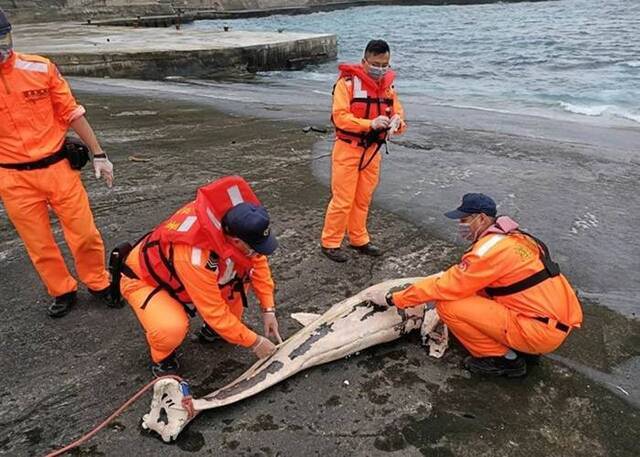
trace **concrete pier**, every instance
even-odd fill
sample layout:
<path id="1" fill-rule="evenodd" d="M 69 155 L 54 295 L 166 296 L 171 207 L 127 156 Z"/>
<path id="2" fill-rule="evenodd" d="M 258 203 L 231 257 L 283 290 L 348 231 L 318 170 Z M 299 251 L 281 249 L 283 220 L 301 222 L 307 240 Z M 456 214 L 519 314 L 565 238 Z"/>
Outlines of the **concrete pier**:
<path id="1" fill-rule="evenodd" d="M 43 55 L 53 60 L 64 75 L 123 78 L 161 79 L 171 76 L 208 77 L 231 72 L 249 72 L 300 68 L 307 64 L 335 58 L 337 54 L 337 40 L 336 35 L 297 33 L 222 31 L 196 31 L 189 27 L 178 30 L 172 29 L 137 29 L 113 27 L 90 27 L 69 23 L 20 26 L 15 28 L 16 49 L 21 52 Z"/>

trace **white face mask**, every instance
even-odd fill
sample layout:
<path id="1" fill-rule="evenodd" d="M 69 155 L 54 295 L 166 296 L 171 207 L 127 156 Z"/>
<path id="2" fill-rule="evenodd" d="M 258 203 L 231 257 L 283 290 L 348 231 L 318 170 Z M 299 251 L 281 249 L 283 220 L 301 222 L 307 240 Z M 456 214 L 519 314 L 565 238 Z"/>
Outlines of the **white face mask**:
<path id="1" fill-rule="evenodd" d="M 472 222 L 477 219 L 478 215 L 476 217 L 465 223 L 461 222 L 458 223 L 458 235 L 460 239 L 467 242 L 471 242 L 475 241 L 477 234 L 477 229 L 473 230 L 471 227 Z"/>
<path id="2" fill-rule="evenodd" d="M 10 56 L 13 51 L 13 47 L 12 34 L 8 33 L 0 38 L 0 63 L 4 63 Z"/>
<path id="3" fill-rule="evenodd" d="M 471 229 L 471 225 L 468 223 L 458 223 L 458 236 L 461 240 L 466 241 L 472 241 L 473 239 L 473 234 Z"/>

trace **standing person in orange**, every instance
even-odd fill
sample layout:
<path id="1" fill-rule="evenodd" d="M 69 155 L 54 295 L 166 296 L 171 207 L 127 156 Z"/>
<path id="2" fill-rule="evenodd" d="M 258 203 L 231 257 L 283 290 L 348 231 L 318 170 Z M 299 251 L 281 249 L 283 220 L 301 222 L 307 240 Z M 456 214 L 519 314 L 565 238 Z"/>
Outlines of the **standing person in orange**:
<path id="1" fill-rule="evenodd" d="M 321 250 L 330 259 L 337 262 L 346 262 L 349 256 L 341 249 L 344 234 L 348 234 L 350 246 L 361 253 L 372 256 L 380 256 L 384 252 L 371 242 L 367 229 L 367 218 L 370 204 L 379 180 L 381 158 L 381 146 L 385 146 L 389 136 L 403 132 L 405 128 L 404 111 L 398 99 L 394 86 L 395 73 L 390 68 L 390 50 L 388 44 L 381 40 L 372 40 L 367 44 L 361 64 L 343 64 L 339 66 L 340 74 L 333 91 L 332 121 L 335 127 L 336 139 L 332 154 L 332 166 L 331 185 L 332 197 L 327 209 L 321 240 Z"/>
<path id="2" fill-rule="evenodd" d="M 580 327 L 583 318 L 580 304 L 574 291 L 556 263 L 551 260 L 548 249 L 542 241 L 519 229 L 516 222 L 505 216 L 497 217 L 496 203 L 485 194 L 465 194 L 460 207 L 445 214 L 448 218 L 459 220 L 459 233 L 462 238 L 473 243 L 463 256 L 459 264 L 450 268 L 440 275 L 427 278 L 397 293 L 380 292 L 369 298 L 378 303 L 404 308 L 436 300 L 436 309 L 441 319 L 472 355 L 465 360 L 466 367 L 472 372 L 489 375 L 522 376 L 526 374 L 526 362 L 522 354 L 537 355 L 552 352 L 562 344 L 573 328 Z"/>
<path id="3" fill-rule="evenodd" d="M 250 285 L 259 300 L 262 311 L 265 336 L 273 336 L 281 343 L 275 311 L 274 285 L 266 256 L 272 254 L 277 247 L 277 241 L 270 231 L 270 220 L 267 212 L 246 182 L 238 176 L 229 176 L 213 182 L 199 189 L 195 200 L 188 203 L 138 242 L 129 253 L 123 252 L 124 263 L 121 277 L 115 276 L 114 281 L 120 281 L 120 290 L 144 328 L 152 359 L 152 373 L 157 376 L 178 372 L 179 366 L 175 351 L 185 338 L 189 327 L 188 314 L 194 316 L 197 312 L 204 321 L 200 334 L 201 340 L 212 341 L 218 335 L 228 342 L 250 348 L 261 359 L 276 350 L 274 344 L 266 338 L 255 333 L 242 322 L 243 308 L 247 306 L 246 293 Z"/>
<path id="4" fill-rule="evenodd" d="M 80 173 L 70 166 L 81 167 L 89 158 L 85 146 L 83 150 L 66 147 L 65 136 L 70 126 L 87 146 L 93 157 L 93 165 L 97 179 L 103 177 L 110 188 L 113 181 L 113 166 L 100 146 L 91 127 L 84 116 L 86 110 L 76 103 L 68 85 L 52 62 L 42 57 L 14 52 L 10 23 L 0 8 L 0 196 L 8 216 L 24 243 L 32 262 L 49 293 L 55 299 L 47 311 L 52 318 L 65 315 L 76 302 L 78 283 L 68 270 L 51 230 L 49 207 L 57 214 L 66 240 L 74 258 L 77 273 L 90 292 L 110 304 L 109 293 L 109 275 L 105 268 L 105 255 L 103 242 L 94 222 L 87 195 L 80 178 Z M 74 157 L 69 155 L 73 149 Z"/>

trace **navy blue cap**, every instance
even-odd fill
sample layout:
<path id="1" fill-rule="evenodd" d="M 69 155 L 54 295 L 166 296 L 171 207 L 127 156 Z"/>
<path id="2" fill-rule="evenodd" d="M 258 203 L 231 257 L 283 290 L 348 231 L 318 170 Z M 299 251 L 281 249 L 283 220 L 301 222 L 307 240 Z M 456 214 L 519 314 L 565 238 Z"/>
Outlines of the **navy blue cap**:
<path id="1" fill-rule="evenodd" d="M 463 196 L 462 203 L 458 208 L 452 211 L 445 213 L 445 216 L 451 219 L 460 219 L 471 214 L 478 214 L 482 213 L 494 218 L 497 213 L 496 202 L 490 197 L 481 193 L 468 193 Z"/>
<path id="2" fill-rule="evenodd" d="M 7 17 L 2 9 L 0 7 L 0 36 L 2 36 L 8 34 L 12 29 L 11 25 Z"/>
<path id="3" fill-rule="evenodd" d="M 252 249 L 261 254 L 270 255 L 276 250 L 278 243 L 275 237 L 271 232 L 269 225 L 271 221 L 265 207 L 243 202 L 230 209 L 225 215 L 222 220 L 223 225 L 227 233 L 242 240 L 249 245 Z"/>

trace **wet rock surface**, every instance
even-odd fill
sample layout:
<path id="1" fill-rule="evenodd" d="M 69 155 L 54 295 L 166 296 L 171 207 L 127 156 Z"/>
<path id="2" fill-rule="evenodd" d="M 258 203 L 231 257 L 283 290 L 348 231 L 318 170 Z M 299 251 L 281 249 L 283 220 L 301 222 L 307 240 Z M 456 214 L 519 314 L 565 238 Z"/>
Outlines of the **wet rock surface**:
<path id="1" fill-rule="evenodd" d="M 248 400 L 201 415 L 184 431 L 176 445 L 166 445 L 140 431 L 139 419 L 148 410 L 148 395 L 72 455 L 185 455 L 294 456 L 298 455 L 507 456 L 637 456 L 640 417 L 632 401 L 637 384 L 640 325 L 600 306 L 585 303 L 585 329 L 573 333 L 559 355 L 591 370 L 583 372 L 546 357 L 522 380 L 473 379 L 460 367 L 466 352 L 455 343 L 442 360 L 429 359 L 415 334 L 362 352 L 343 360 L 308 370 Z M 269 209 L 281 246 L 272 259 L 283 337 L 300 328 L 288 315 L 295 312 L 322 312 L 334 303 L 386 278 L 434 273 L 455 261 L 461 249 L 427 235 L 424 230 L 389 212 L 373 209 L 370 227 L 376 243 L 388 249 L 384 257 L 373 259 L 351 251 L 347 264 L 334 264 L 321 255 L 318 241 L 329 192 L 311 176 L 312 146 L 322 135 L 302 133 L 298 124 L 220 113 L 209 107 L 184 102 L 132 97 L 82 95 L 81 99 L 116 167 L 116 186 L 110 192 L 85 169 L 84 175 L 97 223 L 109 248 L 124 240 L 134 240 L 194 196 L 196 187 L 231 172 L 245 176 Z M 3 319 L 0 325 L 3 373 L 0 388 L 0 453 L 13 456 L 40 455 L 66 444 L 100 422 L 150 379 L 146 341 L 131 310 L 102 307 L 82 288 L 78 308 L 61 320 L 50 320 L 45 312 L 48 299 L 3 211 L 0 220 L 1 303 Z M 196 395 L 204 395 L 234 379 L 255 361 L 251 352 L 219 342 L 204 346 L 187 338 L 180 351 L 181 365 Z M 248 324 L 260 330 L 259 313 L 254 305 L 247 313 Z M 59 225 L 53 225 L 59 239 Z"/>

